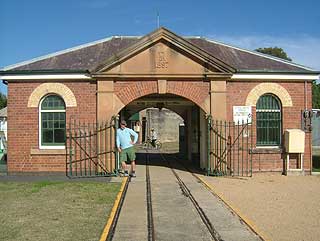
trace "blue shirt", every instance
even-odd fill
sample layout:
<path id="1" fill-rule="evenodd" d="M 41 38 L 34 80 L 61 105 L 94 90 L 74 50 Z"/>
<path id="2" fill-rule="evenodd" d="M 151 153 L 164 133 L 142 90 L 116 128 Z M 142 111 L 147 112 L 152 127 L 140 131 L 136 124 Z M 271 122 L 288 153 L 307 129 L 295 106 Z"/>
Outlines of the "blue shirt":
<path id="1" fill-rule="evenodd" d="M 135 137 L 134 138 L 133 144 L 135 144 L 137 142 L 138 138 L 138 134 L 131 129 L 130 128 L 126 128 L 122 129 L 120 127 L 117 131 L 117 133 L 116 144 L 118 148 L 121 147 L 121 149 L 125 149 L 133 146 L 130 142 L 132 141 L 131 136 Z"/>

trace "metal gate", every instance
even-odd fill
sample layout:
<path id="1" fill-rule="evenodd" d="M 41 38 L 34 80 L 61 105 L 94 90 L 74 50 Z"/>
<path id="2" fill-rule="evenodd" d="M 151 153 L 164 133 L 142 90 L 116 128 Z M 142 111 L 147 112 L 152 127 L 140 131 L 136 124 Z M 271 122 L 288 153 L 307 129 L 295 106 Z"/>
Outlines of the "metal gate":
<path id="1" fill-rule="evenodd" d="M 222 176 L 222 175 L 241 176 L 252 176 L 252 156 L 251 151 L 253 139 L 253 128 L 251 123 L 239 123 L 223 121 L 213 121 L 209 115 L 208 120 L 208 156 L 207 175 Z"/>
<path id="2" fill-rule="evenodd" d="M 114 176 L 118 174 L 118 152 L 116 151 L 115 142 L 118 121 L 117 117 L 113 117 L 109 123 L 81 123 L 74 120 L 70 120 L 67 130 L 66 141 L 66 175 L 71 178 L 80 177 Z"/>

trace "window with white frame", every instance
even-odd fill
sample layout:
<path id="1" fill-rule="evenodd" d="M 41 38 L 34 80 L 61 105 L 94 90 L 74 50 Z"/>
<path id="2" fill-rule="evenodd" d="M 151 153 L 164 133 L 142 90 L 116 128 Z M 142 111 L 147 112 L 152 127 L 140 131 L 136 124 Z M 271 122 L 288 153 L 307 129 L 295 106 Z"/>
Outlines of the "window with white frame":
<path id="1" fill-rule="evenodd" d="M 47 147 L 60 148 L 65 146 L 66 132 L 66 109 L 64 100 L 60 96 L 51 94 L 53 95 L 48 95 L 43 98 L 40 104 L 40 146 L 45 148 Z"/>
<path id="2" fill-rule="evenodd" d="M 256 110 L 257 132 L 257 146 L 279 146 L 281 143 L 282 119 L 281 114 L 281 104 L 279 99 L 275 96 L 271 94 L 263 94 L 258 100 L 256 106 Z"/>

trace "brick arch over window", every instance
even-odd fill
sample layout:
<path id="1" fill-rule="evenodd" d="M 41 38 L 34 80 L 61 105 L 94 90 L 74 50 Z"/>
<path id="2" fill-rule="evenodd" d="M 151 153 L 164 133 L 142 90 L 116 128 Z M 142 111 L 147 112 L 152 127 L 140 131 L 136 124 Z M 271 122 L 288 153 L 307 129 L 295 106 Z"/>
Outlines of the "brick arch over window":
<path id="1" fill-rule="evenodd" d="M 66 85 L 59 83 L 44 83 L 35 88 L 34 90 L 30 96 L 28 102 L 28 107 L 38 107 L 41 99 L 46 95 L 50 93 L 54 93 L 60 95 L 63 99 L 65 101 L 66 107 L 75 107 L 77 106 L 77 102 L 75 97 L 73 93 Z"/>
<path id="2" fill-rule="evenodd" d="M 195 81 L 167 81 L 166 89 L 166 93 L 173 94 L 184 97 L 190 100 L 196 104 L 203 109 L 206 110 L 206 101 L 209 95 L 209 82 Z M 136 81 L 132 82 L 116 82 L 114 88 L 114 92 L 125 106 L 134 100 L 146 95 L 158 93 L 158 85 L 157 81 Z"/>
<path id="3" fill-rule="evenodd" d="M 269 93 L 273 94 L 279 98 L 283 107 L 291 107 L 293 106 L 291 97 L 287 90 L 285 88 L 278 84 L 274 83 L 261 83 L 253 88 L 248 95 L 246 101 L 246 105 L 249 106 L 256 106 L 256 104 L 259 98 L 263 95 L 267 93 Z"/>

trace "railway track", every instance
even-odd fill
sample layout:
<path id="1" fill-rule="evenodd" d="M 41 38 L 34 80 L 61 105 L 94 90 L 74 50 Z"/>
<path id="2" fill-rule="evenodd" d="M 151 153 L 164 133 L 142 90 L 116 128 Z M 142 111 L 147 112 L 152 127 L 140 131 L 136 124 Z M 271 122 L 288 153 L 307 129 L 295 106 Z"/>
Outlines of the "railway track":
<path id="1" fill-rule="evenodd" d="M 175 169 L 172 166 L 169 160 L 161 153 L 160 154 L 162 159 L 167 162 L 173 174 L 176 178 L 181 189 L 185 196 L 187 196 L 190 200 L 194 207 L 197 211 L 203 223 L 204 223 L 212 237 L 215 241 L 223 241 L 223 240 L 208 218 L 205 213 L 199 205 L 198 203 L 192 194 L 190 190 L 185 183 L 179 176 Z M 186 170 L 190 172 L 190 171 L 186 169 Z M 192 176 L 196 177 L 195 175 Z"/>
<path id="2" fill-rule="evenodd" d="M 156 223 L 153 217 L 159 217 L 159 212 L 162 208 L 159 209 L 164 203 L 159 206 L 159 192 L 154 193 L 155 197 L 155 201 L 158 201 L 155 205 L 155 209 L 154 210 L 152 196 L 153 196 L 151 182 L 152 184 L 152 172 L 157 169 L 153 169 L 150 175 L 150 164 L 156 165 L 158 160 L 162 163 L 167 163 L 169 170 L 168 174 L 172 173 L 173 176 L 167 176 L 171 180 L 175 180 L 181 190 L 182 194 L 187 198 L 184 202 L 185 204 L 189 203 L 191 208 L 195 210 L 194 215 L 195 220 L 200 223 L 204 232 L 208 231 L 206 235 L 212 240 L 221 241 L 225 240 L 221 236 L 215 227 L 210 220 L 192 193 L 192 186 L 187 186 L 193 183 L 200 183 L 207 188 L 200 178 L 196 175 L 180 160 L 176 157 L 168 156 L 162 153 L 156 153 L 159 154 L 158 158 L 153 158 L 151 163 L 150 154 L 146 150 L 145 163 L 145 186 L 147 221 L 147 241 L 155 241 L 157 238 L 162 239 L 159 235 L 163 235 L 163 231 L 166 226 L 160 224 L 158 218 Z M 126 184 L 125 190 L 122 196 L 119 207 L 116 214 L 109 233 L 106 240 L 111 241 L 113 238 L 117 225 L 123 202 L 125 198 L 127 189 L 130 185 L 130 177 Z M 188 179 L 188 184 L 184 182 L 189 174 L 195 179 Z M 184 173 L 180 173 L 179 169 L 185 171 Z M 199 214 L 200 219 L 196 218 Z M 211 190 L 210 192 L 215 195 Z"/>
<path id="3" fill-rule="evenodd" d="M 228 203 L 227 203 L 218 196 L 217 195 L 213 190 L 209 189 L 207 185 L 203 182 L 199 176 L 198 176 L 187 166 L 178 158 L 175 156 L 172 157 L 178 162 L 176 163 L 178 163 L 186 170 L 200 183 L 207 189 L 208 189 L 210 193 L 222 201 L 230 210 L 235 216 L 237 216 L 242 223 L 246 224 L 249 229 L 254 233 L 263 241 L 265 240 L 264 238 L 251 227 L 252 226 L 248 224 L 246 220 L 245 220 L 235 212 L 234 211 L 229 205 Z"/>
<path id="4" fill-rule="evenodd" d="M 115 232 L 116 227 L 119 219 L 119 217 L 123 204 L 128 188 L 129 184 L 131 180 L 131 178 L 129 177 L 126 182 L 125 185 L 123 192 L 120 198 L 119 204 L 117 209 L 113 220 L 109 231 L 107 236 L 106 241 L 111 241 L 113 239 Z"/>
<path id="5" fill-rule="evenodd" d="M 146 188 L 147 206 L 147 216 L 148 234 L 148 241 L 154 241 L 155 239 L 154 221 L 153 217 L 152 198 L 152 194 L 150 176 L 149 165 L 150 157 L 147 151 L 146 154 Z"/>

